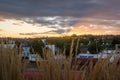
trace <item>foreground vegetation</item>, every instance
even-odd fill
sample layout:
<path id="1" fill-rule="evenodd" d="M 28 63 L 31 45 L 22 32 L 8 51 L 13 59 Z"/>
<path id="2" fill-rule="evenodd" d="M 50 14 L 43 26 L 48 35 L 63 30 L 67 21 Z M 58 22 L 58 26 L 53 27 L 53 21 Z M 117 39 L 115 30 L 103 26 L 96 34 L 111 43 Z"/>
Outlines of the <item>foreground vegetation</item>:
<path id="1" fill-rule="evenodd" d="M 11 46 L 7 46 L 7 48 L 4 48 L 3 42 L 0 46 L 0 80 L 24 80 L 24 73 L 25 67 L 24 69 L 25 64 L 21 61 L 21 58 L 19 54 L 22 52 L 19 51 L 18 53 L 18 48 L 17 47 L 13 49 Z"/>
<path id="2" fill-rule="evenodd" d="M 57 55 L 61 54 L 64 55 L 60 57 L 56 59 L 55 59 L 53 54 L 52 54 L 51 50 L 47 49 L 43 49 L 43 60 L 38 60 L 36 61 L 37 67 L 37 71 L 39 75 L 35 76 L 33 80 L 120 80 L 120 75 L 119 77 L 120 70 L 119 57 L 119 53 L 118 55 L 112 63 L 109 60 L 111 56 L 111 55 L 106 59 L 104 59 L 104 60 L 100 58 L 94 65 L 94 62 L 92 60 L 85 62 L 86 63 L 82 65 L 78 65 L 82 62 L 80 61 L 76 61 L 76 58 L 74 64 L 74 66 L 72 61 L 73 59 L 73 55 L 77 53 L 78 43 L 76 45 L 76 49 L 74 54 L 73 50 L 74 51 L 73 45 L 74 47 L 74 39 L 71 44 L 70 49 L 69 57 L 65 57 L 66 48 L 62 51 L 57 50 Z M 4 48 L 3 44 L 1 45 L 0 46 L 0 80 L 24 80 L 26 72 L 27 67 L 25 66 L 27 65 L 26 61 L 22 60 L 21 53 L 21 48 L 16 48 L 18 47 L 12 48 L 9 46 L 6 47 L 8 48 Z M 31 80 L 29 77 L 31 76 L 27 76 L 26 80 Z M 36 58 L 39 59 L 39 56 Z M 34 70 L 33 71 L 34 73 Z"/>

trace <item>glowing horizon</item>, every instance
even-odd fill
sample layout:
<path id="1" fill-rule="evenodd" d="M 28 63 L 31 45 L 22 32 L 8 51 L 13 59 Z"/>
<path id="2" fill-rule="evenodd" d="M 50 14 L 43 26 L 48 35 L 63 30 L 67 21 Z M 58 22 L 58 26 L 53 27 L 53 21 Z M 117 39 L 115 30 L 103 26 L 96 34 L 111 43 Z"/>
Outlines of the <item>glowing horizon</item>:
<path id="1" fill-rule="evenodd" d="M 84 24 L 82 23 L 78 23 L 74 25 L 70 31 L 61 33 L 61 34 L 53 32 L 51 31 L 55 28 L 52 29 L 47 27 L 48 26 L 38 24 L 40 25 L 38 26 L 39 25 L 34 25 L 30 23 L 26 23 L 25 21 L 19 20 L 13 20 L 15 19 L 11 20 L 7 19 L 6 20 L 0 21 L 0 36 L 2 37 L 6 37 L 21 38 L 31 38 L 40 37 L 55 36 L 56 36 L 73 35 L 71 34 L 82 35 L 88 34 L 97 35 L 118 35 L 120 34 L 119 29 L 120 31 L 119 27 L 115 28 L 116 27 L 112 27 L 109 29 L 108 30 L 106 25 L 104 25 L 104 28 L 102 24 L 101 23 L 102 27 L 100 28 L 101 27 L 96 27 L 99 26 L 101 25 L 97 25 L 93 23 L 90 24 L 89 22 L 89 24 L 84 22 Z"/>

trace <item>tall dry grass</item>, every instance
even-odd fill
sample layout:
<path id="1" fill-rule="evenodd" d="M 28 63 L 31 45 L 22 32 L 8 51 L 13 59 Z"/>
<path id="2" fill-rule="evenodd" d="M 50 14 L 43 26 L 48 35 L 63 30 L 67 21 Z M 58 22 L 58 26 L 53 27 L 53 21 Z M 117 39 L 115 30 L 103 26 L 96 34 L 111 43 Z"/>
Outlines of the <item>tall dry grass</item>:
<path id="1" fill-rule="evenodd" d="M 99 58 L 97 62 L 95 63 L 94 63 L 93 59 L 90 60 L 85 62 L 82 66 L 80 65 L 81 61 L 78 61 L 78 63 L 76 58 L 75 61 L 76 64 L 72 64 L 73 56 L 75 54 L 77 53 L 77 49 L 75 53 L 73 53 L 73 51 L 74 39 L 71 44 L 70 53 L 69 57 L 65 58 L 63 58 L 63 57 L 56 60 L 54 57 L 54 56 L 50 50 L 47 50 L 43 49 L 44 53 L 44 60 L 42 61 L 37 62 L 38 68 L 43 77 L 39 80 L 120 80 L 120 75 L 119 77 L 120 71 L 120 66 L 118 62 L 119 62 L 119 54 L 117 54 L 117 55 L 112 63 L 110 62 L 110 58 L 111 58 L 113 54 L 109 55 L 106 59 Z M 64 56 L 65 52 L 65 51 L 62 52 L 58 51 L 57 54 L 63 54 Z M 76 49 L 79 46 L 77 41 Z M 79 39 L 78 40 L 79 42 Z"/>
<path id="2" fill-rule="evenodd" d="M 40 76 L 39 75 L 37 76 L 33 79 L 32 80 L 120 80 L 120 75 L 119 77 L 120 71 L 120 64 L 118 63 L 119 61 L 119 53 L 113 62 L 111 63 L 110 61 L 111 55 L 109 56 L 105 59 L 99 58 L 95 65 L 92 60 L 90 61 L 86 61 L 84 65 L 81 66 L 80 63 L 82 61 L 78 61 L 78 63 L 76 58 L 75 61 L 76 64 L 73 64 L 73 55 L 77 53 L 77 49 L 76 49 L 75 53 L 73 53 L 74 39 L 71 44 L 70 54 L 68 58 L 67 56 L 66 58 L 65 53 L 66 48 L 62 53 L 59 49 L 57 52 L 58 55 L 62 54 L 64 56 L 58 56 L 58 57 L 56 60 L 51 50 L 49 49 L 43 49 L 44 55 L 44 56 L 43 60 L 37 60 L 38 74 L 39 72 Z M 26 80 L 24 79 L 25 71 L 25 66 L 26 64 L 22 62 L 21 58 L 19 54 L 21 54 L 21 48 L 16 48 L 18 47 L 12 48 L 10 47 L 12 46 L 7 46 L 7 48 L 4 48 L 4 44 L 2 43 L 0 46 L 0 80 Z M 78 41 L 76 47 L 77 48 L 78 48 Z M 27 80 L 31 80 L 32 79 L 28 78 Z M 39 57 L 36 58 L 39 59 Z"/>
<path id="3" fill-rule="evenodd" d="M 80 79 L 80 74 L 79 76 L 80 72 L 76 70 L 78 69 L 77 68 L 75 69 L 74 67 L 74 71 L 72 67 L 73 67 L 71 63 L 72 63 L 73 53 L 74 39 L 71 44 L 70 52 L 69 57 L 66 57 L 65 54 L 65 50 L 62 52 L 58 50 L 57 53 L 57 55 L 61 55 L 62 53 L 62 56 L 58 56 L 57 60 L 56 58 L 55 60 L 53 53 L 52 54 L 51 50 L 47 49 L 48 50 L 44 49 L 43 48 L 44 58 L 42 61 L 38 61 L 37 63 L 38 67 L 40 73 L 42 73 L 42 77 L 43 76 L 41 80 L 76 80 Z"/>
<path id="4" fill-rule="evenodd" d="M 118 53 L 113 62 L 110 62 L 110 59 L 113 54 L 111 55 L 110 55 L 105 59 L 99 59 L 98 61 L 94 66 L 92 62 L 90 62 L 88 66 L 85 66 L 83 71 L 82 76 L 83 79 L 81 80 L 120 80 L 120 75 L 119 77 L 120 73 L 120 63 L 119 62 L 120 58 L 119 60 L 120 56 L 119 58 L 120 54 L 119 55 Z"/>
<path id="5" fill-rule="evenodd" d="M 3 42 L 2 44 L 1 42 L 0 49 L 0 80 L 24 80 L 24 66 L 23 68 L 24 64 L 25 63 L 22 63 L 20 55 L 17 53 L 20 53 L 20 50 L 18 51 L 19 48 L 15 47 L 16 48 L 13 48 L 9 45 L 7 45 L 6 49 Z"/>

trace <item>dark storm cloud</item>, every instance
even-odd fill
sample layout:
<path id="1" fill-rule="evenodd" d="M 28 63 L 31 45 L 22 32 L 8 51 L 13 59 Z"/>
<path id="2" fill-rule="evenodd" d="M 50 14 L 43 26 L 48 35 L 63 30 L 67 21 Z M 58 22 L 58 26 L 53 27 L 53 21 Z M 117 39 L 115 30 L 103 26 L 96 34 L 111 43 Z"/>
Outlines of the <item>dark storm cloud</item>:
<path id="1" fill-rule="evenodd" d="M 21 17 L 25 18 L 26 17 L 35 17 L 52 16 L 63 16 L 80 17 L 92 17 L 99 18 L 120 19 L 120 4 L 119 6 L 120 0 L 0 0 L 0 15 L 3 17 L 9 18 L 13 18 L 20 19 Z"/>
<path id="2" fill-rule="evenodd" d="M 52 30 L 48 32 L 59 33 L 57 34 L 63 33 L 67 31 L 68 33 L 74 26 L 74 25 L 78 23 L 83 24 L 85 25 L 86 23 L 91 24 L 100 25 L 104 25 L 110 27 L 115 27 L 120 28 L 120 0 L 0 0 L 0 17 L 7 18 L 12 18 L 25 21 L 25 22 L 30 23 L 39 27 L 42 27 L 47 26 L 48 28 L 52 28 Z M 42 34 L 40 33 L 29 33 L 26 35 L 38 34 Z M 98 19 L 99 20 L 94 20 L 94 19 Z M 15 24 L 13 25 L 17 25 L 19 24 Z M 98 28 L 100 27 L 99 25 Z M 25 34 L 20 34 L 23 35 Z M 89 17 L 89 21 L 88 19 Z"/>
<path id="3" fill-rule="evenodd" d="M 120 19 L 120 4 L 119 6 L 120 0 L 0 0 L 0 15 L 1 17 L 10 18 L 17 18 L 15 19 L 26 18 L 40 17 L 47 16 L 58 16 L 67 17 L 65 16 L 73 17 L 77 17 L 82 18 L 86 17 L 97 18 L 116 19 Z M 42 22 L 42 18 L 41 20 L 33 20 L 33 22 Z M 51 22 L 46 22 L 51 24 Z M 53 25 L 54 23 L 54 22 L 52 23 Z M 44 21 L 43 22 L 44 24 Z"/>
<path id="4" fill-rule="evenodd" d="M 95 6 L 97 5 L 93 2 L 92 1 L 94 0 L 0 0 L 0 13 L 3 14 L 10 15 L 14 14 L 12 15 L 27 16 L 79 16 L 83 15 L 83 12 L 85 15 L 84 11 L 85 12 L 91 8 L 97 7 Z M 82 9 L 82 12 L 81 11 Z"/>
<path id="5" fill-rule="evenodd" d="M 77 23 L 79 23 L 77 22 L 81 19 L 77 18 L 69 17 L 63 17 L 57 16 L 53 17 L 43 17 L 31 18 L 27 18 L 22 20 L 28 23 L 35 24 L 41 24 L 43 26 L 48 26 L 46 27 L 51 28 L 64 27 L 68 27 L 72 26 Z"/>

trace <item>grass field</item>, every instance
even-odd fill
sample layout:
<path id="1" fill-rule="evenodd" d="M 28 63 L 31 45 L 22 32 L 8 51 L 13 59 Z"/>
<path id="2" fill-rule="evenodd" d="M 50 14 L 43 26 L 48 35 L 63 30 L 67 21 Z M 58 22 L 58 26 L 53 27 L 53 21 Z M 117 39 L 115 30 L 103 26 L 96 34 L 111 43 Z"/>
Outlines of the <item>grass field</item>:
<path id="1" fill-rule="evenodd" d="M 27 69 L 27 66 L 28 64 L 26 60 L 22 60 L 21 55 L 20 57 L 21 52 L 21 48 L 16 48 L 18 47 L 12 48 L 9 46 L 6 48 L 3 47 L 3 43 L 1 46 L 0 44 L 0 80 L 36 80 L 120 80 L 120 75 L 119 77 L 120 71 L 119 57 L 114 58 L 116 59 L 111 63 L 109 60 L 111 56 L 107 56 L 109 57 L 105 59 L 101 59 L 101 58 L 95 61 L 95 62 L 91 60 L 87 61 L 88 60 L 84 61 L 84 64 L 80 65 L 82 62 L 82 60 L 80 60 L 74 59 L 74 63 L 73 61 L 72 63 L 73 59 L 72 55 L 74 54 L 73 51 L 73 43 L 74 45 L 73 41 L 71 45 L 70 53 L 69 57 L 65 58 L 66 59 L 62 58 L 62 57 L 56 60 L 54 57 L 54 56 L 50 50 L 43 49 L 44 53 L 44 57 L 43 60 L 39 61 L 37 61 L 34 65 L 36 64 L 36 67 L 32 66 L 33 69 Z M 62 52 L 58 52 L 58 54 L 61 54 L 65 56 L 65 51 Z M 30 64 L 29 67 L 31 67 Z M 119 56 L 119 54 L 117 55 Z"/>

